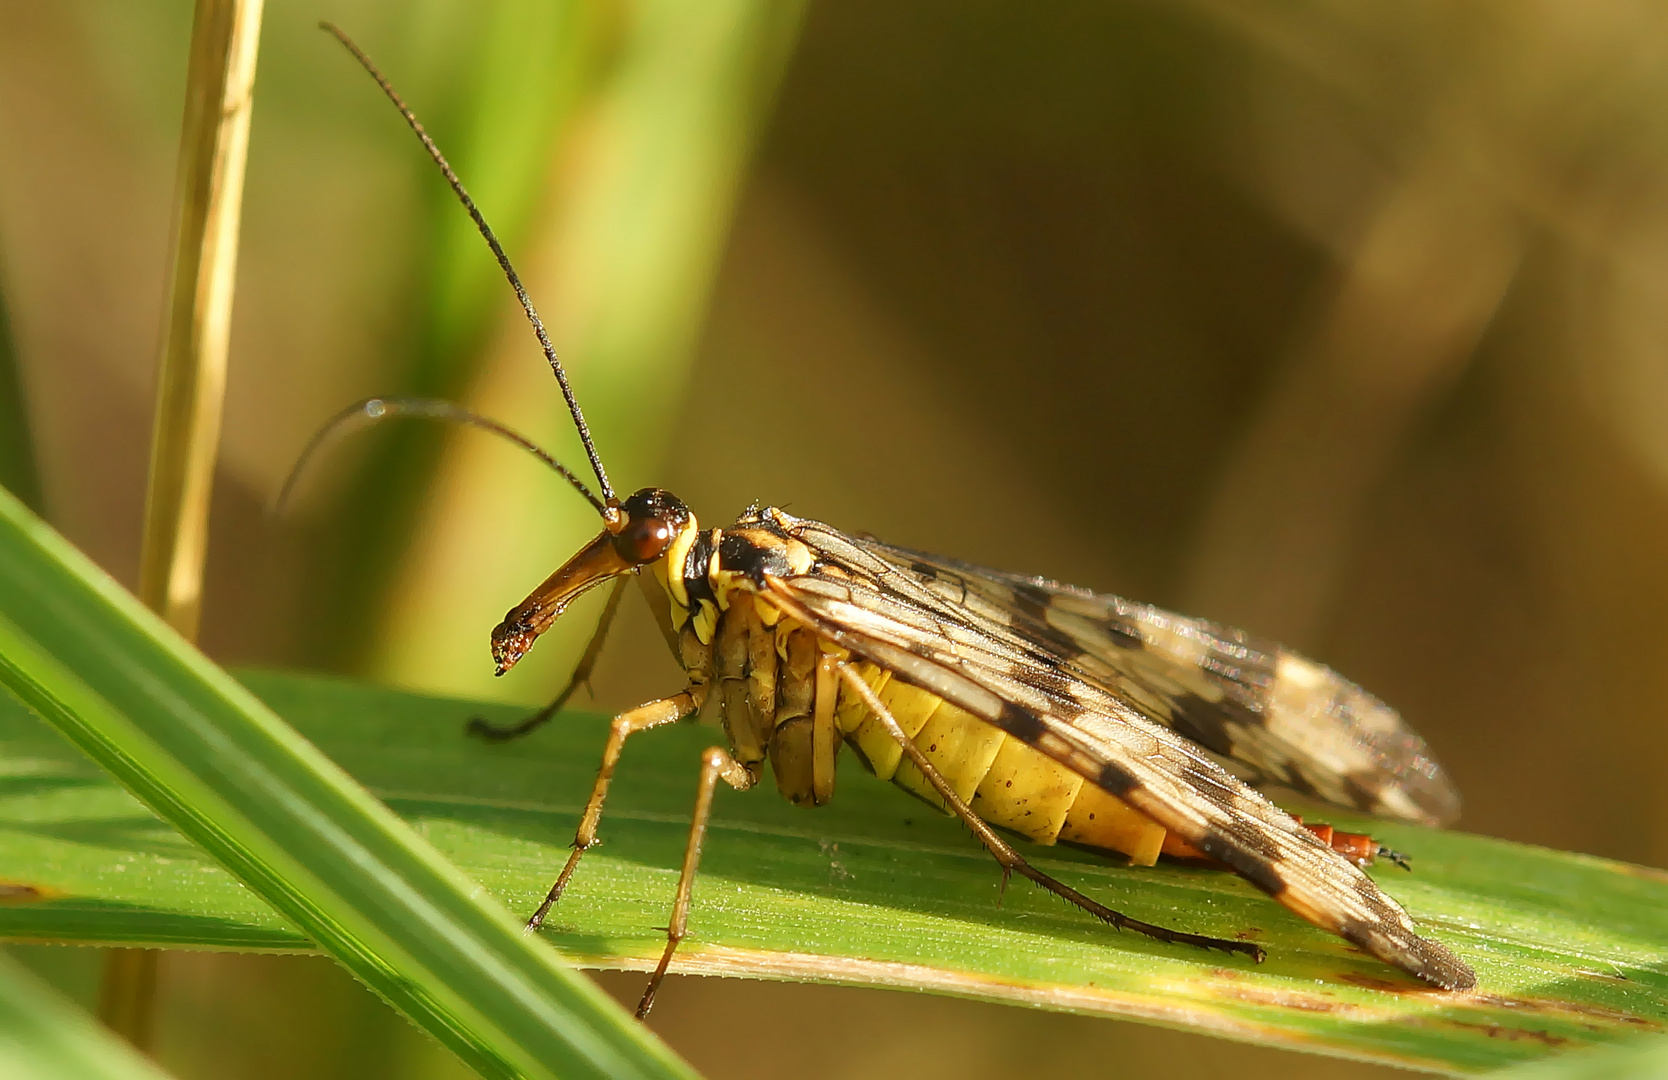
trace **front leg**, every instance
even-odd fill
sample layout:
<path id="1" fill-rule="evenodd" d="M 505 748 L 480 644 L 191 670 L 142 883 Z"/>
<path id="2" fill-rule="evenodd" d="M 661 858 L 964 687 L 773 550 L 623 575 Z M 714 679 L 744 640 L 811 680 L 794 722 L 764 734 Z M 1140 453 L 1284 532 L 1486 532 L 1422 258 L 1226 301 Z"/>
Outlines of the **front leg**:
<path id="1" fill-rule="evenodd" d="M 612 721 L 599 772 L 579 824 L 573 844 L 573 851 L 544 901 L 530 919 L 525 929 L 530 933 L 538 929 L 552 906 L 559 900 L 583 854 L 596 843 L 596 829 L 605 799 L 626 738 L 633 734 L 680 720 L 698 711 L 706 691 L 706 686 L 692 686 L 677 695 L 642 705 L 619 715 Z"/>

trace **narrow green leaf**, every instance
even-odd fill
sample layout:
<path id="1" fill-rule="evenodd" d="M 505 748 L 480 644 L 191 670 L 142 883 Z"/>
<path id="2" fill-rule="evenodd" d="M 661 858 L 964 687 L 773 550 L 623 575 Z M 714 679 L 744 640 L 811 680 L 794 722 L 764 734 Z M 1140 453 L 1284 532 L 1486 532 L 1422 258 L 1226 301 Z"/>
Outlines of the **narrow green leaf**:
<path id="1" fill-rule="evenodd" d="M 1483 989 L 1461 996 L 1426 989 L 1294 917 L 1233 875 L 1177 866 L 1131 869 L 1067 848 L 1029 850 L 1037 864 L 1139 918 L 1214 934 L 1254 936 L 1270 953 L 1261 967 L 1117 933 L 1019 881 L 1000 896 L 996 868 L 957 824 L 846 763 L 834 803 L 812 812 L 792 807 L 768 791 L 720 793 L 687 939 L 673 970 L 908 988 L 1185 1027 L 1243 1040 L 1442 1071 L 1473 1072 L 1659 1030 L 1668 1022 L 1668 875 L 1638 867 L 1460 834 L 1344 819 L 1413 854 L 1416 871 L 1373 871 L 1428 929 L 1477 967 Z M 431 698 L 310 676 L 247 673 L 248 684 L 515 912 L 530 912 L 564 858 L 606 734 L 606 718 L 570 713 L 526 741 L 489 747 L 461 735 L 469 715 L 508 720 L 516 709 Z M 304 948 L 304 940 L 114 787 L 53 744 L 26 716 L 0 714 L 0 754 L 13 772 L 0 785 L 0 864 L 28 869 L 27 880 L 47 889 L 40 902 L 0 909 L 0 936 L 68 941 L 116 941 L 245 949 Z M 697 725 L 680 725 L 635 739 L 625 754 L 602 825 L 604 844 L 588 856 L 543 936 L 581 965 L 646 970 L 658 955 L 682 852 L 699 753 L 716 735 Z"/>
<path id="2" fill-rule="evenodd" d="M 594 5 L 572 0 L 496 0 L 489 4 L 432 5 L 422 13 L 413 60 L 423 92 L 419 110 L 476 201 L 511 251 L 519 251 L 542 202 L 548 201 L 551 155 L 607 57 L 607 19 Z M 420 148 L 401 132 L 407 166 L 420 173 L 425 198 L 423 280 L 412 308 L 423 324 L 412 361 L 412 385 L 424 393 L 456 394 L 472 372 L 480 346 L 495 317 L 515 308 L 501 272 L 470 219 Z M 358 92 L 381 99 L 368 80 Z M 385 108 L 387 125 L 400 126 L 395 113 Z"/>
<path id="3" fill-rule="evenodd" d="M 520 934 L 507 914 L 425 842 L 233 680 L 206 660 L 10 496 L 0 493 L 0 682 L 281 915 L 292 943 L 303 933 L 486 1076 L 666 1077 L 691 1075 L 669 1051 L 539 943 Z M 7 783 L 61 787 L 22 758 L 6 755 Z M 33 872 L 7 886 L 14 900 L 59 888 Z M 172 854 L 187 860 L 190 846 L 174 837 Z M 5 874 L 20 874 L 24 864 L 6 860 Z M 200 861 L 199 881 L 216 876 Z"/>
<path id="4" fill-rule="evenodd" d="M 92 1018 L 9 957 L 0 952 L 0 1076 L 48 1080 L 165 1080 L 167 1075 L 125 1043 L 104 1030 Z"/>

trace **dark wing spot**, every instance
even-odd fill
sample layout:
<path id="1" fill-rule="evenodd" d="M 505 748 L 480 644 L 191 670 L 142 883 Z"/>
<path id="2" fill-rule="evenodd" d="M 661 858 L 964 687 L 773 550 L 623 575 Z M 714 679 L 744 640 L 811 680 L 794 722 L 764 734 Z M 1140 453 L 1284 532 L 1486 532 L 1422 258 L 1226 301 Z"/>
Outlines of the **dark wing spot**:
<path id="1" fill-rule="evenodd" d="M 1099 624 L 1105 632 L 1111 643 L 1117 647 L 1129 650 L 1144 649 L 1144 640 L 1138 632 L 1120 620 L 1112 619 L 1105 619 Z"/>
<path id="2" fill-rule="evenodd" d="M 1257 832 L 1248 830 L 1237 837 L 1238 843 L 1231 843 L 1224 837 L 1212 834 L 1195 841 L 1194 845 L 1207 855 L 1227 865 L 1254 885 L 1270 895 L 1277 897 L 1289 887 L 1279 870 L 1280 853 Z M 1253 852 L 1246 852 L 1245 847 L 1255 848 Z"/>
<path id="3" fill-rule="evenodd" d="M 1175 730 L 1217 753 L 1232 756 L 1235 748 L 1234 728 L 1253 728 L 1264 723 L 1260 715 L 1231 700 L 1210 702 L 1194 694 L 1186 693 L 1174 696 L 1170 702 Z"/>
<path id="4" fill-rule="evenodd" d="M 1011 702 L 1004 702 L 1002 711 L 994 723 L 1003 731 L 1028 745 L 1035 745 L 1045 731 L 1045 725 L 1039 718 L 1029 711 Z"/>
<path id="5" fill-rule="evenodd" d="M 1097 787 L 1108 793 L 1120 798 L 1140 787 L 1139 782 L 1134 775 L 1115 764 L 1109 762 L 1102 764 L 1095 782 Z"/>
<path id="6" fill-rule="evenodd" d="M 1046 624 L 1051 601 L 1048 594 L 1036 586 L 1028 583 L 1020 583 L 1012 586 L 1012 594 L 1015 606 L 1026 615 L 1039 622 Z"/>

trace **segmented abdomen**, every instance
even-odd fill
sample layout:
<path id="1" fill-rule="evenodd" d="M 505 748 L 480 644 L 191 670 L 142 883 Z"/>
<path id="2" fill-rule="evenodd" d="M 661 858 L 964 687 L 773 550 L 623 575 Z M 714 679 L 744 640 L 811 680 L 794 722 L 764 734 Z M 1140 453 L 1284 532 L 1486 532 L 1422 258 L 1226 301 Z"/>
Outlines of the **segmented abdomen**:
<path id="1" fill-rule="evenodd" d="M 1127 854 L 1135 865 L 1153 865 L 1160 853 L 1187 854 L 1173 839 L 1166 848 L 1167 831 L 1149 817 L 1021 742 L 942 699 L 892 677 L 892 673 L 863 661 L 852 665 L 954 791 L 986 822 L 1015 831 L 1041 845 L 1063 840 Z M 941 799 L 854 690 L 842 683 L 834 717 L 842 735 L 877 776 L 891 781 L 943 808 Z"/>

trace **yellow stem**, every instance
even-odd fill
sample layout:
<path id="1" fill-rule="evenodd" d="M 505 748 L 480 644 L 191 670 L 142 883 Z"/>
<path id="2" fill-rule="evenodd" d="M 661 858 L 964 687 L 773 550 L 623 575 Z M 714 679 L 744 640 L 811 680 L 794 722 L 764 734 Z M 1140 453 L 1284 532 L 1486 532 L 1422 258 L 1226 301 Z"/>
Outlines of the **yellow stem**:
<path id="1" fill-rule="evenodd" d="M 167 331 L 159 367 L 157 401 L 141 557 L 139 596 L 187 638 L 195 637 L 199 613 L 210 496 L 219 433 L 235 275 L 238 233 L 262 0 L 197 0 L 177 184 L 176 246 Z"/>

